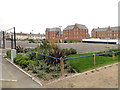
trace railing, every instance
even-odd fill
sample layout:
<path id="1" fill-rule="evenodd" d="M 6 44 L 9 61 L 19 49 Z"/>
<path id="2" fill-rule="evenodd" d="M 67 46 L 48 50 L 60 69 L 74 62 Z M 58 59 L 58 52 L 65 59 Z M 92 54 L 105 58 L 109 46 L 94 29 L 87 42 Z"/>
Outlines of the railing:
<path id="1" fill-rule="evenodd" d="M 58 58 L 51 56 L 38 53 L 39 52 L 30 51 L 26 49 L 22 50 L 24 51 L 34 53 L 36 53 L 36 58 L 38 54 L 39 55 L 40 55 L 54 59 L 60 60 L 61 68 L 61 73 L 63 76 L 64 72 L 64 60 L 76 59 L 80 58 L 89 57 L 93 56 L 93 65 L 95 65 L 95 56 L 98 56 L 108 54 L 112 54 L 113 59 L 114 61 L 115 53 L 119 53 L 120 51 L 113 52 L 115 51 L 111 52 L 103 53 L 97 54 L 87 55 L 78 57 L 68 58 L 63 58 L 65 59 L 61 58 Z"/>

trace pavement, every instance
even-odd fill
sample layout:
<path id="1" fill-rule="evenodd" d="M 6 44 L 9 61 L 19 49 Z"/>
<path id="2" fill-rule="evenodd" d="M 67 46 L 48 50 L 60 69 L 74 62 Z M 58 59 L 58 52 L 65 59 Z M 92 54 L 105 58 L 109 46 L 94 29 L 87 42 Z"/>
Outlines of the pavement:
<path id="1" fill-rule="evenodd" d="M 2 69 L 2 78 L 0 78 L 0 81 L 2 81 L 2 88 L 39 88 L 43 87 L 34 81 L 28 76 L 14 66 L 4 58 L 2 57 L 2 53 L 0 53 L 0 58 L 1 56 L 0 61 L 0 66 Z"/>

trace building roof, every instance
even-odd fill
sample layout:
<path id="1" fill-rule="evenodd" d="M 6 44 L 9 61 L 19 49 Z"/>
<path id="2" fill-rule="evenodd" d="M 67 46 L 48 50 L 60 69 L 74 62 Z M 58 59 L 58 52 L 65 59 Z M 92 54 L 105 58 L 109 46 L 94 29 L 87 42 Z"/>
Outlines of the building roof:
<path id="1" fill-rule="evenodd" d="M 53 28 L 46 28 L 46 30 L 51 31 L 60 31 L 61 29 L 57 27 Z"/>
<path id="2" fill-rule="evenodd" d="M 104 32 L 102 31 L 107 31 L 107 28 L 95 28 L 93 29 L 97 32 L 102 32 L 100 31 Z"/>
<path id="3" fill-rule="evenodd" d="M 97 32 L 100 32 L 107 31 L 108 27 L 104 28 L 95 28 L 93 29 Z M 115 26 L 117 27 L 110 27 L 112 31 L 116 31 L 120 30 L 120 26 Z"/>
<path id="4" fill-rule="evenodd" d="M 88 29 L 85 25 L 79 24 L 76 23 L 76 24 L 74 25 L 69 25 L 63 30 L 72 30 L 75 26 L 76 25 L 77 25 L 78 28 L 81 29 Z"/>
<path id="5" fill-rule="evenodd" d="M 22 35 L 27 36 L 27 34 L 25 33 L 16 33 L 16 35 Z"/>
<path id="6" fill-rule="evenodd" d="M 116 27 L 111 27 L 112 31 L 116 31 L 120 30 L 120 26 Z"/>

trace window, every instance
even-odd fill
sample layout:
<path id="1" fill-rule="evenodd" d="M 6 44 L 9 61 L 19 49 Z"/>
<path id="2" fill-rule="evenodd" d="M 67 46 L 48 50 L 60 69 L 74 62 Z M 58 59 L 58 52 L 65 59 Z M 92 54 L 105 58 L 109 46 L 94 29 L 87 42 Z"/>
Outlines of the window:
<path id="1" fill-rule="evenodd" d="M 78 35 L 78 32 L 77 33 Z"/>
<path id="2" fill-rule="evenodd" d="M 75 27 L 74 30 L 75 32 Z"/>
<path id="3" fill-rule="evenodd" d="M 74 33 L 75 35 L 75 32 Z"/>
<path id="4" fill-rule="evenodd" d="M 77 30 L 78 32 L 78 27 Z"/>

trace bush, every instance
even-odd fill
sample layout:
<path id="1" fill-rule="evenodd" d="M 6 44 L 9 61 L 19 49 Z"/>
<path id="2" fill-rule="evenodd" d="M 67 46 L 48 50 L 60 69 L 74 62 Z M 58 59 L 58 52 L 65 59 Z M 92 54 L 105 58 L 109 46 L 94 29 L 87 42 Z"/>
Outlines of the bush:
<path id="1" fill-rule="evenodd" d="M 19 44 L 17 47 L 16 45 L 16 49 L 17 53 L 22 53 L 23 51 L 23 46 L 22 48 Z"/>
<path id="2" fill-rule="evenodd" d="M 8 58 L 11 58 L 11 50 L 7 50 L 6 54 Z"/>
<path id="3" fill-rule="evenodd" d="M 75 49 L 71 48 L 69 50 L 70 54 L 76 54 L 77 52 Z"/>
<path id="4" fill-rule="evenodd" d="M 36 42 L 32 39 L 27 40 L 30 42 L 28 43 L 34 43 Z"/>
<path id="5" fill-rule="evenodd" d="M 52 77 L 55 78 L 59 78 L 60 76 L 60 74 L 58 73 L 52 73 Z"/>
<path id="6" fill-rule="evenodd" d="M 41 70 L 40 72 L 40 69 L 37 73 L 37 76 L 41 78 L 45 79 L 45 74 L 46 76 L 45 71 Z"/>
<path id="7" fill-rule="evenodd" d="M 76 50 L 72 48 L 68 49 L 67 48 L 62 50 L 65 52 L 66 56 L 72 54 L 76 54 L 78 52 Z"/>
<path id="8" fill-rule="evenodd" d="M 75 73 L 75 72 L 71 66 L 70 65 L 67 69 L 67 72 L 70 73 Z"/>
<path id="9" fill-rule="evenodd" d="M 37 73 L 38 71 L 38 67 L 37 66 L 33 66 L 32 71 L 33 73 Z"/>

